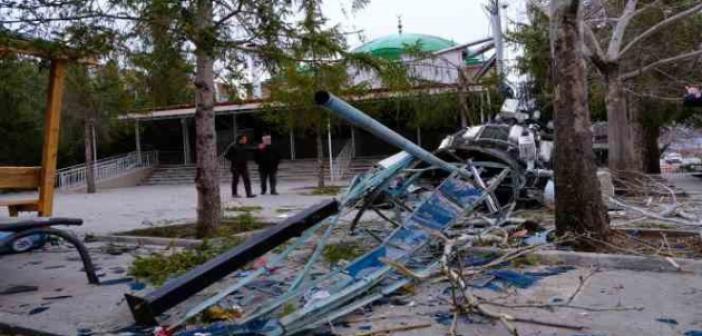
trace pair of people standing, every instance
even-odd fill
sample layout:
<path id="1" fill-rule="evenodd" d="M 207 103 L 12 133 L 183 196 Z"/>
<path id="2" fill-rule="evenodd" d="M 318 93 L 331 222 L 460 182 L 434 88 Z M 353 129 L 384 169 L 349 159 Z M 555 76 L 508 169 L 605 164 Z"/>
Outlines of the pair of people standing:
<path id="1" fill-rule="evenodd" d="M 261 194 L 265 194 L 269 183 L 271 195 L 278 195 L 276 188 L 276 177 L 280 156 L 278 152 L 272 144 L 272 140 L 271 136 L 267 134 L 262 137 L 262 142 L 257 146 L 250 146 L 246 135 L 238 136 L 237 143 L 228 150 L 225 156 L 231 163 L 232 181 L 232 196 L 238 199 L 238 187 L 239 177 L 243 181 L 246 197 L 250 198 L 257 197 L 252 192 L 250 178 L 248 170 L 248 162 L 253 151 L 254 160 L 257 164 L 260 178 Z"/>

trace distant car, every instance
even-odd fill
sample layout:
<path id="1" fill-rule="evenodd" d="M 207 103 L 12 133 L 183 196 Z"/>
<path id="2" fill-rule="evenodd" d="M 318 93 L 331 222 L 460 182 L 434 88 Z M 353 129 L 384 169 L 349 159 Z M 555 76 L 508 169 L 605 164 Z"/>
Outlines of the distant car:
<path id="1" fill-rule="evenodd" d="M 671 164 L 682 164 L 683 162 L 683 158 L 681 154 L 677 153 L 671 153 L 667 155 L 666 155 L 664 159 L 666 163 Z"/>

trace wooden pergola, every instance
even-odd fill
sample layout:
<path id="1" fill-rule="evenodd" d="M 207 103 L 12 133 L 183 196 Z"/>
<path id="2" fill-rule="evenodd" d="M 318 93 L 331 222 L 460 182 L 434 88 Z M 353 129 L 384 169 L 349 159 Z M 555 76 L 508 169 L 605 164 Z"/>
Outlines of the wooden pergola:
<path id="1" fill-rule="evenodd" d="M 72 62 L 94 64 L 95 61 L 74 50 L 47 41 L 5 37 L 0 39 L 0 55 L 11 54 L 19 54 L 40 57 L 51 61 L 48 90 L 46 98 L 41 166 L 8 166 L 0 167 L 0 189 L 38 189 L 38 199 L 21 199 L 0 201 L 0 206 L 7 206 L 11 216 L 17 216 L 19 212 L 30 211 L 37 211 L 39 216 L 52 216 L 59 139 L 61 112 L 66 64 Z"/>

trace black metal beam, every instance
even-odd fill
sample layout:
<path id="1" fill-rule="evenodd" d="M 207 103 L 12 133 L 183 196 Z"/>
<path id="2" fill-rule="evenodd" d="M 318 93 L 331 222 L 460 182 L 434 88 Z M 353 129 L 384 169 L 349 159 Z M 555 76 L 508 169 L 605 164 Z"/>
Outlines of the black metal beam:
<path id="1" fill-rule="evenodd" d="M 243 243 L 195 268 L 142 297 L 129 294 L 125 294 L 126 298 L 135 321 L 142 325 L 157 325 L 157 316 L 229 274 L 294 237 L 301 235 L 304 231 L 328 217 L 338 212 L 338 202 L 334 199 L 330 199 L 312 206 L 288 218 L 271 228 L 250 238 Z"/>

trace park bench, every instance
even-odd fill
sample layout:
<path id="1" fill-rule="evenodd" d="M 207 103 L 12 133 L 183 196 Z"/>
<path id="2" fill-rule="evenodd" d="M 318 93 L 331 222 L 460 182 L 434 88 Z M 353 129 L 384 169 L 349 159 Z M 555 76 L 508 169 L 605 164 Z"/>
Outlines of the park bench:
<path id="1" fill-rule="evenodd" d="M 70 218 L 48 217 L 6 217 L 0 219 L 0 232 L 6 232 L 11 234 L 0 237 L 0 248 L 6 245 L 23 238 L 35 235 L 47 235 L 61 238 L 72 245 L 77 249 L 84 266 L 84 270 L 88 278 L 89 283 L 94 284 L 99 284 L 99 280 L 95 272 L 95 269 L 86 247 L 79 239 L 69 232 L 55 228 L 53 226 L 69 226 L 82 225 L 82 219 Z"/>
<path id="2" fill-rule="evenodd" d="M 38 190 L 40 195 L 35 199 L 0 199 L 0 207 L 7 207 L 10 216 L 16 217 L 20 212 L 38 212 L 40 216 L 46 215 L 43 210 L 47 208 L 41 205 L 47 200 L 47 190 L 42 191 L 41 185 L 42 177 L 42 167 L 0 167 L 0 189 Z M 53 193 L 53 185 L 51 189 L 46 187 Z"/>

